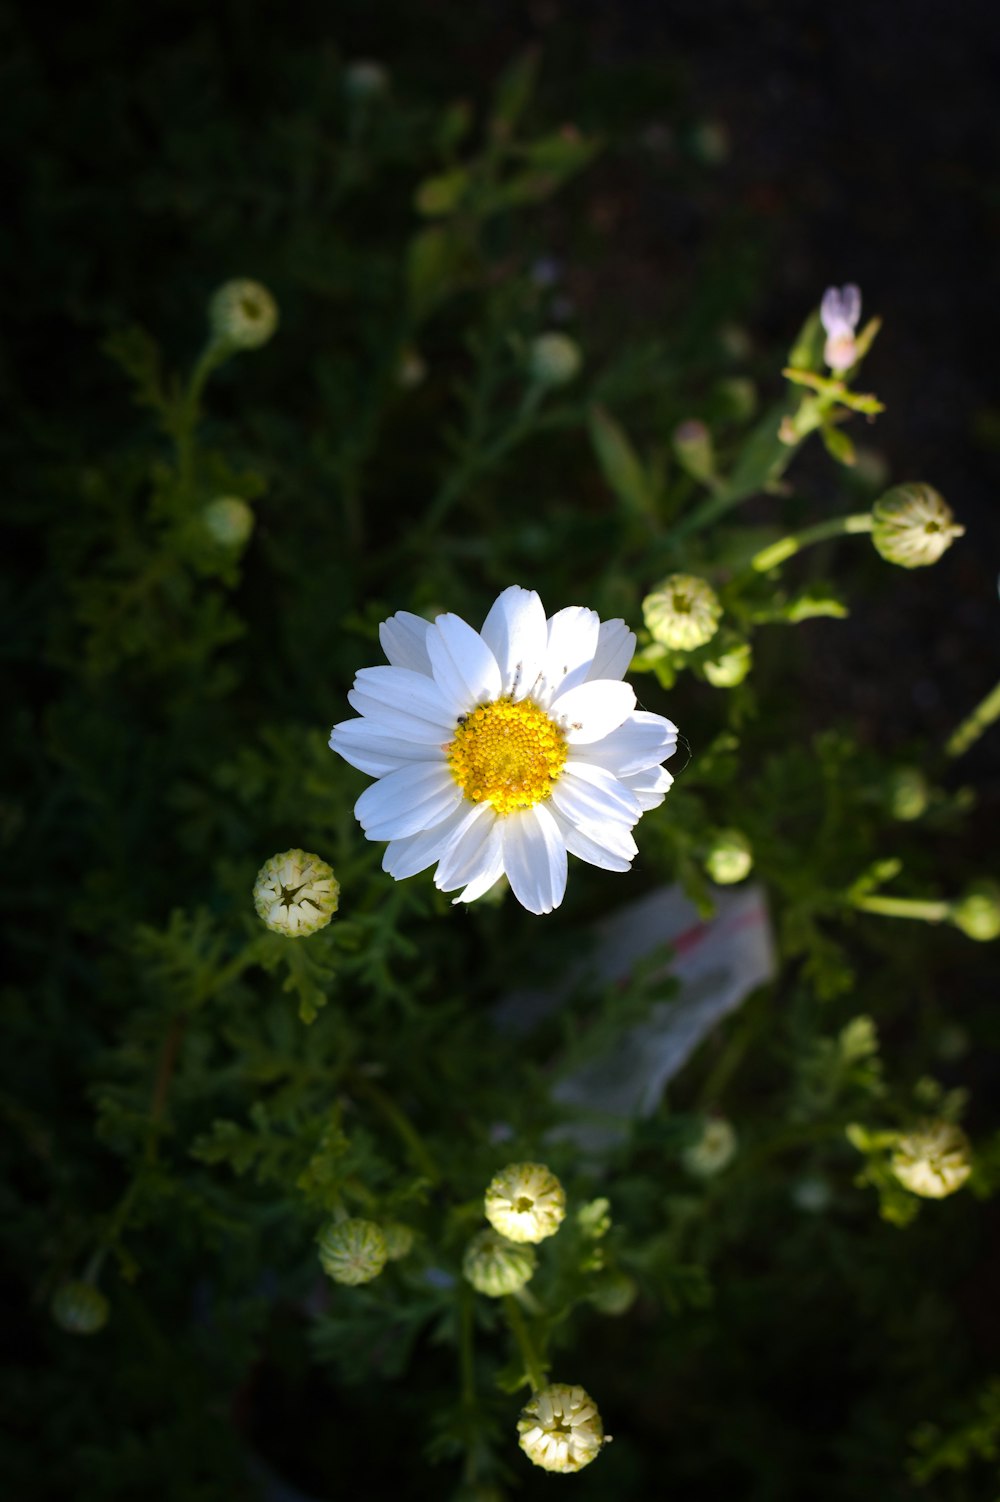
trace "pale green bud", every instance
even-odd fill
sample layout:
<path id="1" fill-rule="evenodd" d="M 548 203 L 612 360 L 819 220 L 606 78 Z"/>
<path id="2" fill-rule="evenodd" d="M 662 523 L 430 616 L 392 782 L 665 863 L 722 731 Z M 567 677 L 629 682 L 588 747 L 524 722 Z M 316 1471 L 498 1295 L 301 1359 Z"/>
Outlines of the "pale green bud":
<path id="1" fill-rule="evenodd" d="M 109 1303 L 104 1294 L 92 1283 L 82 1280 L 73 1280 L 63 1283 L 55 1292 L 50 1307 L 53 1320 L 64 1332 L 79 1335 L 89 1335 L 99 1332 L 107 1322 L 109 1314 Z"/>
<path id="2" fill-rule="evenodd" d="M 575 342 L 566 335 L 558 332 L 550 332 L 539 336 L 530 344 L 529 367 L 531 378 L 537 386 L 553 388 L 569 384 L 578 374 L 582 364 L 581 352 Z"/>
<path id="3" fill-rule="evenodd" d="M 688 474 L 703 483 L 708 483 L 715 475 L 715 460 L 713 443 L 710 431 L 704 422 L 696 419 L 689 419 L 679 424 L 673 432 L 673 447 L 678 460 Z"/>
<path id="4" fill-rule="evenodd" d="M 248 504 L 239 497 L 217 497 L 207 505 L 202 513 L 204 525 L 214 541 L 227 548 L 236 549 L 242 547 L 248 540 L 254 528 L 254 515 Z"/>
<path id="5" fill-rule="evenodd" d="M 552 1384 L 533 1395 L 523 1409 L 518 1423 L 519 1445 L 534 1465 L 553 1472 L 570 1473 L 578 1471 L 595 1459 L 606 1442 L 600 1415 L 596 1405 L 582 1387 L 563 1384 Z"/>
<path id="6" fill-rule="evenodd" d="M 582 1235 L 589 1239 L 598 1240 L 607 1235 L 612 1225 L 612 1219 L 610 1211 L 610 1201 L 605 1197 L 599 1197 L 582 1205 L 576 1213 L 576 1220 Z"/>
<path id="7" fill-rule="evenodd" d="M 411 390 L 421 385 L 426 377 L 427 369 L 426 364 L 420 352 L 415 346 L 409 345 L 401 351 L 396 368 L 396 381 L 398 386 L 405 390 Z"/>
<path id="8" fill-rule="evenodd" d="M 722 607 L 714 590 L 705 580 L 691 575 L 677 574 L 667 577 L 643 602 L 643 612 L 646 626 L 655 641 L 674 650 L 690 651 L 706 644 L 715 635 L 722 612 Z"/>
<path id="9" fill-rule="evenodd" d="M 360 59 L 351 63 L 346 67 L 344 75 L 344 86 L 349 97 L 359 102 L 372 100 L 385 95 L 389 88 L 389 74 L 383 65 L 376 61 L 367 59 Z"/>
<path id="10" fill-rule="evenodd" d="M 910 483 L 895 487 L 875 502 L 872 511 L 873 521 L 872 540 L 876 549 L 885 560 L 905 568 L 928 566 L 936 562 L 956 538 L 964 533 L 964 527 L 956 523 L 951 509 L 938 492 L 926 484 Z"/>
<path id="11" fill-rule="evenodd" d="M 589 1300 L 598 1311 L 609 1316 L 619 1316 L 625 1314 L 633 1304 L 638 1294 L 638 1288 L 633 1278 L 622 1270 L 608 1270 L 599 1274 L 588 1296 Z"/>
<path id="12" fill-rule="evenodd" d="M 390 1222 L 382 1226 L 388 1260 L 392 1261 L 399 1260 L 407 1256 L 413 1248 L 415 1237 L 413 1228 L 401 1222 Z"/>
<path id="13" fill-rule="evenodd" d="M 973 940 L 988 942 L 1000 936 L 1000 885 L 990 880 L 983 880 L 970 886 L 963 895 L 952 907 L 950 915 L 951 922 Z"/>
<path id="14" fill-rule="evenodd" d="M 828 1208 L 833 1197 L 828 1181 L 820 1175 L 811 1174 L 802 1177 L 794 1185 L 791 1192 L 793 1201 L 797 1208 L 809 1214 L 820 1214 Z"/>
<path id="15" fill-rule="evenodd" d="M 906 1189 L 919 1196 L 936 1199 L 946 1197 L 959 1189 L 971 1173 L 971 1149 L 965 1133 L 956 1124 L 943 1120 L 928 1122 L 898 1138 L 891 1158 L 891 1168 L 897 1179 Z"/>
<path id="16" fill-rule="evenodd" d="M 744 880 L 751 870 L 753 863 L 752 847 L 746 836 L 738 829 L 725 829 L 716 834 L 704 862 L 706 872 L 715 883 L 722 885 L 734 884 Z"/>
<path id="17" fill-rule="evenodd" d="M 276 330 L 279 319 L 277 304 L 268 289 L 260 283 L 250 279 L 235 279 L 222 285 L 211 298 L 209 305 L 209 324 L 215 343 L 233 350 L 247 350 L 257 348 L 268 342 Z"/>
<path id="18" fill-rule="evenodd" d="M 748 642 L 736 642 L 725 650 L 716 658 L 703 664 L 703 671 L 708 682 L 713 686 L 719 688 L 731 688 L 739 685 L 746 678 L 752 667 L 752 648 Z"/>
<path id="19" fill-rule="evenodd" d="M 687 1147 L 682 1154 L 682 1163 L 686 1170 L 696 1177 L 709 1178 L 720 1172 L 729 1164 L 737 1149 L 738 1141 L 736 1133 L 729 1121 L 720 1116 L 707 1121 L 698 1139 Z"/>
<path id="20" fill-rule="evenodd" d="M 462 1270 L 465 1278 L 479 1293 L 495 1298 L 514 1294 L 527 1285 L 536 1270 L 537 1257 L 532 1245 L 524 1243 L 516 1243 L 492 1229 L 485 1229 L 477 1234 L 469 1243 L 463 1258 Z"/>
<path id="21" fill-rule="evenodd" d="M 360 1285 L 373 1280 L 383 1271 L 387 1258 L 386 1241 L 380 1225 L 365 1219 L 355 1218 L 331 1223 L 318 1235 L 319 1259 L 324 1270 L 333 1281 L 346 1285 Z"/>
<path id="22" fill-rule="evenodd" d="M 486 1190 L 484 1205 L 485 1215 L 495 1230 L 512 1241 L 537 1243 L 557 1232 L 565 1214 L 565 1193 L 559 1180 L 546 1165 L 530 1162 L 510 1164 L 495 1176 Z"/>
<path id="23" fill-rule="evenodd" d="M 327 925 L 339 906 L 339 885 L 331 868 L 317 856 L 294 848 L 270 858 L 258 873 L 253 891 L 256 912 L 268 928 L 289 938 L 307 937 Z"/>
<path id="24" fill-rule="evenodd" d="M 929 802 L 930 788 L 927 779 L 919 769 L 912 767 L 904 767 L 895 770 L 890 776 L 888 788 L 890 810 L 894 818 L 903 821 L 911 821 L 920 818 L 926 811 Z"/>

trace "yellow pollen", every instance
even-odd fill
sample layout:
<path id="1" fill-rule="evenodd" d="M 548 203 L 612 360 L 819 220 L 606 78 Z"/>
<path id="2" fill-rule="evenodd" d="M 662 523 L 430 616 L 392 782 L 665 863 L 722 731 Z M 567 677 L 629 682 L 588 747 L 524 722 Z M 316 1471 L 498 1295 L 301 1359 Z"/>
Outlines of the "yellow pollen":
<path id="1" fill-rule="evenodd" d="M 567 747 L 562 731 L 537 704 L 527 698 L 516 703 L 511 698 L 501 698 L 478 707 L 462 718 L 448 749 L 448 763 L 453 776 L 466 798 L 475 803 L 489 802 L 500 815 L 531 807 L 550 795 L 566 761 Z"/>

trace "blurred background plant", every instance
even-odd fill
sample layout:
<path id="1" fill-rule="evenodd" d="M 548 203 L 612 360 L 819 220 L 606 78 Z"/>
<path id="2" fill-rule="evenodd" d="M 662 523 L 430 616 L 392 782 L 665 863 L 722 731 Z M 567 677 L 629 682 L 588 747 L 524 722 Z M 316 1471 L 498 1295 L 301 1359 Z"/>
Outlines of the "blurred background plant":
<path id="1" fill-rule="evenodd" d="M 252 8 L 214 19 L 166 5 L 127 22 L 110 6 L 51 35 L 38 19 L 7 17 L 7 131 L 20 152 L 19 227 L 3 270 L 12 313 L 2 372 L 9 415 L 5 627 L 11 718 L 0 832 L 7 852 L 3 1200 L 12 1359 L 3 1371 L 3 1471 L 12 1497 L 330 1497 L 349 1479 L 380 1496 L 530 1497 L 546 1482 L 528 1461 L 567 1455 L 534 1432 L 550 1391 L 588 1416 L 580 1496 L 909 1497 L 930 1480 L 947 1500 L 989 1496 L 998 1440 L 996 1012 L 997 894 L 988 822 L 996 810 L 995 520 L 982 500 L 998 424 L 960 383 L 951 398 L 979 443 L 978 472 L 920 424 L 943 380 L 970 380 L 952 345 L 929 343 L 915 382 L 905 299 L 875 341 L 895 270 L 856 232 L 779 278 L 772 261 L 801 205 L 767 208 L 771 188 L 700 99 L 691 14 L 677 7 L 688 70 L 630 10 L 620 28 L 553 3 L 540 17 L 405 13 L 266 16 Z M 640 861 L 626 880 L 578 865 L 563 909 L 538 921 L 501 896 L 455 912 L 425 876 L 393 884 L 352 817 L 364 780 L 326 749 L 355 669 L 377 659 L 377 623 L 398 608 L 481 616 L 510 581 L 623 618 L 641 635 L 633 679 L 643 704 L 681 726 L 675 789 L 639 828 Z M 749 880 L 767 892 L 779 969 L 704 1040 L 653 1111 L 600 1148 L 579 1146 L 587 1120 L 550 1090 L 566 1060 L 595 1057 L 676 994 L 654 961 L 623 987 L 579 979 L 599 921 L 663 883 L 679 882 L 701 917 Z M 484 1227 L 485 1190 L 506 1167 L 543 1164 L 566 1210 L 536 1247 Z M 819 299 L 852 276 L 865 297 L 852 365 L 829 369 Z M 526 983 L 568 998 L 527 1034 L 498 1025 L 495 1005 Z M 758 7 L 765 40 L 798 39 Z M 746 108 L 719 61 L 718 97 Z"/>

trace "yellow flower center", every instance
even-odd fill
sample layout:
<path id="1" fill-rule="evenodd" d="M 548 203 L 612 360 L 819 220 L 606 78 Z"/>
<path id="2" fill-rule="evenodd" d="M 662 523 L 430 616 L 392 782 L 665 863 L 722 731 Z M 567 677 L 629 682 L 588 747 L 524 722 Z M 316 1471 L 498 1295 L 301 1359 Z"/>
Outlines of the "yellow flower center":
<path id="1" fill-rule="evenodd" d="M 567 747 L 562 731 L 537 704 L 527 698 L 515 703 L 511 698 L 501 698 L 479 706 L 461 719 L 448 750 L 448 762 L 453 776 L 466 798 L 473 802 L 489 802 L 500 815 L 530 807 L 549 796 L 567 758 Z"/>

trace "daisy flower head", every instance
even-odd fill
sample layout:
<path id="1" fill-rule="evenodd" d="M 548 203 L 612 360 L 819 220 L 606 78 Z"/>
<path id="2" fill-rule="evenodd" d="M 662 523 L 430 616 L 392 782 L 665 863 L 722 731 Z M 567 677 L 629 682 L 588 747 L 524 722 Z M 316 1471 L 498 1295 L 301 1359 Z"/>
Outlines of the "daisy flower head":
<path id="1" fill-rule="evenodd" d="M 632 659 L 636 638 L 621 619 L 602 622 L 593 610 L 570 606 L 547 619 L 538 593 L 512 585 L 495 600 L 479 632 L 455 614 L 440 615 L 433 623 L 403 611 L 381 624 L 380 639 L 389 664 L 360 670 L 348 698 L 359 717 L 334 726 L 329 744 L 349 763 L 377 779 L 361 796 L 354 810 L 369 840 L 388 841 L 382 869 L 399 880 L 436 865 L 435 884 L 465 903 L 481 897 L 505 874 L 518 901 L 533 914 L 547 913 L 562 903 L 569 854 L 610 871 L 627 871 L 637 851 L 631 831 L 643 812 L 660 805 L 673 777 L 661 764 L 676 748 L 676 727 L 662 716 L 637 710 L 634 691 L 621 680 Z"/>

